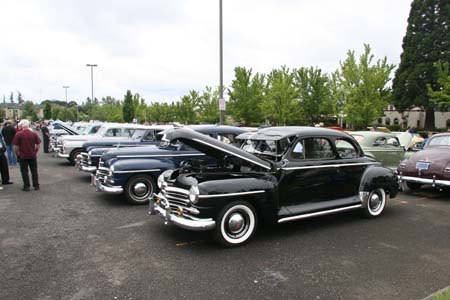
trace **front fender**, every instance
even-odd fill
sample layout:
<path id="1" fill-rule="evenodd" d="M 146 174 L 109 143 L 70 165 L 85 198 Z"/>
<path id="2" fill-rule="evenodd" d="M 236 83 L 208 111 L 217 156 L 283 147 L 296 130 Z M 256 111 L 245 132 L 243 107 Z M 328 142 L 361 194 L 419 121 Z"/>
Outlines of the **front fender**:
<path id="1" fill-rule="evenodd" d="M 368 167 L 365 171 L 361 179 L 360 183 L 359 192 L 369 192 L 377 188 L 382 188 L 389 193 L 390 198 L 394 198 L 398 191 L 398 180 L 396 175 L 393 170 L 377 165 L 373 165 Z"/>
<path id="2" fill-rule="evenodd" d="M 197 184 L 200 192 L 199 201 L 195 205 L 209 211 L 215 215 L 228 203 L 237 200 L 246 200 L 253 204 L 262 218 L 268 220 L 274 219 L 276 215 L 278 204 L 277 188 L 278 186 L 276 178 L 269 174 L 239 173 L 229 174 L 224 178 L 220 178 L 220 175 L 208 174 L 208 180 Z M 213 176 L 218 176 L 217 180 L 212 179 Z"/>

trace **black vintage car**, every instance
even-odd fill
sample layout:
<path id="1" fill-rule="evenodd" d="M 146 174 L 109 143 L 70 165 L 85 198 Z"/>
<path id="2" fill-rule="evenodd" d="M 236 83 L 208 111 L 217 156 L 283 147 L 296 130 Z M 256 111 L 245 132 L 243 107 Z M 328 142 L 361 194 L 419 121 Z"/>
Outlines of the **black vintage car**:
<path id="1" fill-rule="evenodd" d="M 166 135 L 167 139 L 180 141 L 189 146 L 218 159 L 218 167 L 186 162 L 180 169 L 166 171 L 158 178 L 159 194 L 154 194 L 150 201 L 150 214 L 163 216 L 167 225 L 171 223 L 186 229 L 199 231 L 212 230 L 216 239 L 225 246 L 236 246 L 247 242 L 253 235 L 260 220 L 276 223 L 280 223 L 356 209 L 360 209 L 369 217 L 378 217 L 386 207 L 388 199 L 396 196 L 398 188 L 397 178 L 393 171 L 382 166 L 372 158 L 365 156 L 355 139 L 346 133 L 324 128 L 296 127 L 275 127 L 263 129 L 248 137 L 240 150 L 195 132 L 183 129 L 170 130 Z"/>
<path id="2" fill-rule="evenodd" d="M 181 143 L 170 143 L 167 141 L 160 144 L 158 147 L 154 146 L 113 149 L 107 151 L 101 157 L 101 161 L 98 169 L 91 179 L 91 183 L 96 186 L 96 191 L 114 194 L 123 194 L 128 202 L 135 204 L 146 204 L 153 192 L 157 191 L 156 181 L 159 175 L 166 170 L 178 168 L 182 162 L 194 159 L 200 159 L 209 165 L 215 165 L 217 160 Z M 241 128 L 229 126 L 207 125 L 189 126 L 188 132 L 195 130 L 203 135 L 207 135 L 214 140 L 221 140 L 233 145 L 236 142 L 235 137 L 247 131 Z"/>

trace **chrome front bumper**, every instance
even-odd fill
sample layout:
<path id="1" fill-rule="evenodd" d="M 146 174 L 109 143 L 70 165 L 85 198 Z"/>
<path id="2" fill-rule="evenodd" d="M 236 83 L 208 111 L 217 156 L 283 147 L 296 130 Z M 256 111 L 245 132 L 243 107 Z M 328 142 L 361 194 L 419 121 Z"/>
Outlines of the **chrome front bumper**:
<path id="1" fill-rule="evenodd" d="M 450 186 L 450 181 L 446 180 L 438 180 L 434 178 L 432 179 L 416 177 L 406 176 L 398 175 L 399 181 L 399 183 L 406 182 L 411 182 L 425 184 L 429 184 L 433 186 L 433 187 L 438 186 Z"/>
<path id="2" fill-rule="evenodd" d="M 69 158 L 70 154 L 68 154 L 62 153 L 58 151 L 57 153 L 57 157 L 62 158 Z"/>
<path id="3" fill-rule="evenodd" d="M 94 174 L 91 174 L 91 185 L 95 186 L 97 192 L 103 192 L 111 194 L 122 194 L 123 192 L 123 188 L 120 186 L 107 186 L 102 184 L 99 179 L 98 180 Z"/>
<path id="4" fill-rule="evenodd" d="M 155 198 L 160 196 L 153 194 L 149 201 L 149 215 L 158 215 L 164 219 L 164 224 L 167 225 L 173 224 L 177 226 L 188 230 L 197 231 L 205 231 L 214 229 L 217 223 L 212 219 L 188 219 L 180 215 L 180 216 L 175 214 L 170 207 L 165 208 L 165 209 L 156 203 Z"/>

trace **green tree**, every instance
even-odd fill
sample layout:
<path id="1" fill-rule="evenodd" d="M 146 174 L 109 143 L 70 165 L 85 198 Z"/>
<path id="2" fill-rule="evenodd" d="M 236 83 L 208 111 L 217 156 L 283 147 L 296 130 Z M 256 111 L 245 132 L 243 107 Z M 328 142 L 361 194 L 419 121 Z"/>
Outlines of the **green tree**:
<path id="1" fill-rule="evenodd" d="M 432 102 L 436 104 L 439 109 L 445 111 L 449 110 L 450 106 L 450 80 L 449 63 L 443 63 L 439 62 L 435 64 L 438 74 L 438 78 L 437 82 L 439 86 L 435 91 L 430 84 L 427 85 L 428 93 L 429 97 Z"/>
<path id="2" fill-rule="evenodd" d="M 299 117 L 299 107 L 297 99 L 297 92 L 294 83 L 294 74 L 285 65 L 280 69 L 276 69 L 271 71 L 267 78 L 267 82 L 264 100 L 261 102 L 261 109 L 264 116 L 267 120 L 269 120 L 276 125 L 292 125 Z"/>
<path id="3" fill-rule="evenodd" d="M 124 99 L 123 108 L 123 117 L 124 121 L 129 123 L 132 122 L 135 117 L 135 111 L 133 103 L 133 98 L 132 94 L 130 90 L 127 90 L 127 92 Z"/>
<path id="4" fill-rule="evenodd" d="M 22 97 L 22 95 L 20 91 L 17 91 L 18 94 L 17 99 L 19 104 L 23 104 L 24 102 L 24 101 Z"/>
<path id="5" fill-rule="evenodd" d="M 303 118 L 311 125 L 318 123 L 324 119 L 328 115 L 333 113 L 333 106 L 331 102 L 330 91 L 328 84 L 328 76 L 322 73 L 321 69 L 311 67 L 309 68 L 301 68 L 297 70 L 294 70 L 294 83 L 297 89 L 298 97 L 303 114 Z"/>
<path id="6" fill-rule="evenodd" d="M 230 108 L 229 109 L 235 120 L 245 122 L 243 123 L 250 124 L 259 123 L 263 121 L 263 118 L 261 110 L 261 104 L 264 98 L 265 76 L 257 73 L 252 78 L 252 69 L 247 69 L 243 67 L 237 67 L 234 69 L 235 73 L 235 78 L 232 82 L 231 87 L 228 91 L 230 99 L 229 104 Z"/>
<path id="7" fill-rule="evenodd" d="M 439 61 L 446 62 L 450 62 L 450 2 L 441 0 L 413 0 L 411 7 L 406 34 L 403 40 L 403 52 L 401 55 L 401 60 L 393 81 L 393 102 L 400 112 L 413 106 L 419 106 L 425 108 L 426 112 L 425 124 L 425 128 L 429 130 L 434 129 L 434 115 L 435 103 L 430 100 L 427 87 L 429 84 L 434 91 L 438 88 L 438 75 L 436 70 L 433 65 Z"/>
<path id="8" fill-rule="evenodd" d="M 357 62 L 354 51 L 348 51 L 346 60 L 340 63 L 340 69 L 336 74 L 335 79 L 339 82 L 337 85 L 341 90 L 340 92 L 343 97 L 343 111 L 346 116 L 347 122 L 358 128 L 364 128 L 369 125 L 383 114 L 383 109 L 388 105 L 390 98 L 390 89 L 387 85 L 390 80 L 390 75 L 395 65 L 388 64 L 386 57 L 378 60 L 373 65 L 374 56 L 371 52 L 370 46 L 366 44 L 364 52 Z"/>
<path id="9" fill-rule="evenodd" d="M 218 105 L 219 93 L 217 89 L 213 89 L 210 87 L 206 87 L 202 94 L 199 106 L 200 122 L 205 123 L 213 124 L 218 123 L 220 118 L 219 113 Z"/>
<path id="10" fill-rule="evenodd" d="M 24 118 L 32 119 L 33 116 L 36 115 L 36 112 L 34 108 L 34 103 L 31 101 L 26 101 L 23 105 L 22 109 L 22 113 L 21 117 Z"/>
<path id="11" fill-rule="evenodd" d="M 181 100 L 178 104 L 177 109 L 178 110 L 177 115 L 177 121 L 187 124 L 195 124 L 197 121 L 197 114 L 201 101 L 200 93 L 194 90 L 190 90 L 188 95 L 181 96 Z"/>
<path id="12" fill-rule="evenodd" d="M 10 98 L 9 96 L 10 103 L 14 103 L 14 99 L 13 92 L 10 92 Z"/>
<path id="13" fill-rule="evenodd" d="M 44 107 L 43 114 L 44 119 L 46 119 L 47 120 L 52 118 L 52 108 L 50 103 L 48 102 L 46 102 Z"/>

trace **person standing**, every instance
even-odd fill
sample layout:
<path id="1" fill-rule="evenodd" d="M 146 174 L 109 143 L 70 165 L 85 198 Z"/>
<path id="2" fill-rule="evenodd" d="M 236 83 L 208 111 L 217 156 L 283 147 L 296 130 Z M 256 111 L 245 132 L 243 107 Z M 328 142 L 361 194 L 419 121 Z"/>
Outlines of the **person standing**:
<path id="1" fill-rule="evenodd" d="M 46 121 L 44 121 L 43 125 L 41 128 L 42 135 L 43 139 L 43 143 L 44 153 L 49 153 L 49 143 L 50 139 L 49 130 L 47 126 L 48 126 L 48 122 Z"/>
<path id="2" fill-rule="evenodd" d="M 12 141 L 16 133 L 16 131 L 11 120 L 8 120 L 5 125 L 5 126 L 2 130 L 1 134 L 3 135 L 4 140 L 6 144 L 6 147 L 8 162 L 10 166 L 15 166 L 17 163 L 17 159 L 13 149 Z"/>
<path id="3" fill-rule="evenodd" d="M 0 133 L 0 173 L 2 180 L 2 185 L 11 184 L 13 183 L 10 181 L 9 172 L 8 162 L 5 155 L 6 149 L 6 144 L 4 140 L 2 135 Z"/>
<path id="4" fill-rule="evenodd" d="M 29 121 L 25 119 L 21 121 L 22 129 L 19 133 L 16 134 L 13 140 L 14 150 L 19 160 L 20 168 L 24 186 L 23 187 L 23 191 L 30 191 L 30 184 L 28 172 L 28 167 L 31 172 L 33 186 L 35 190 L 40 190 L 39 183 L 37 167 L 37 154 L 40 148 L 41 140 L 37 134 L 31 130 Z"/>

